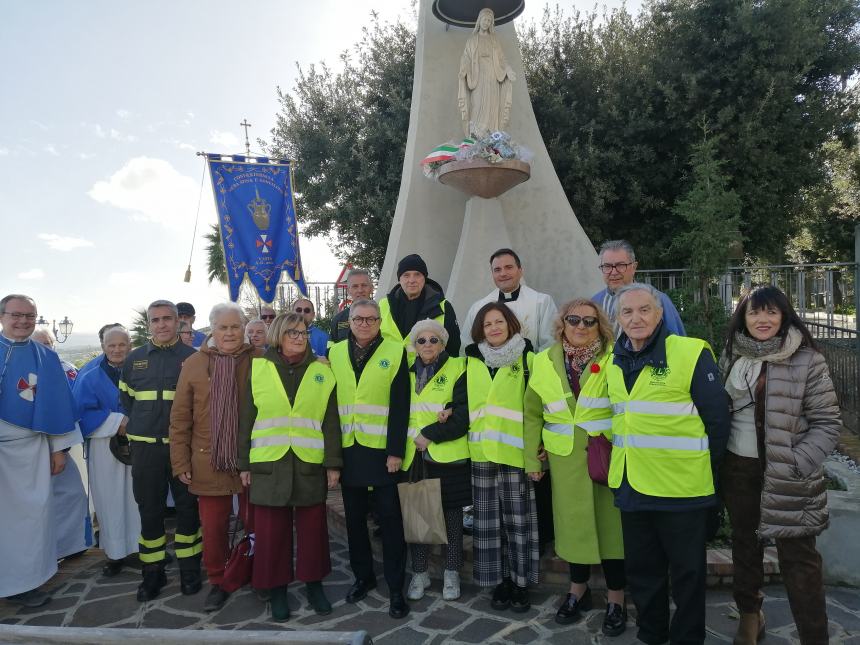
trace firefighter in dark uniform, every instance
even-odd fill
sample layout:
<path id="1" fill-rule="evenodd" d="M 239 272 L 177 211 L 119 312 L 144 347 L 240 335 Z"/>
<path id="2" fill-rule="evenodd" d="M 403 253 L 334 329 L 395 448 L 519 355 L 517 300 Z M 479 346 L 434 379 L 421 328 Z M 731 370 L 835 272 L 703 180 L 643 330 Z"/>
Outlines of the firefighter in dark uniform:
<path id="1" fill-rule="evenodd" d="M 121 401 L 129 418 L 125 431 L 131 445 L 133 492 L 139 509 L 141 524 L 139 548 L 143 580 L 137 591 L 138 601 L 147 601 L 156 598 L 165 584 L 166 537 L 164 524 L 168 486 L 172 493 L 176 510 L 175 552 L 179 565 L 182 594 L 196 594 L 201 588 L 201 561 L 202 544 L 197 499 L 178 478 L 172 476 L 168 441 L 170 412 L 177 382 L 183 362 L 197 351 L 178 340 L 179 319 L 176 305 L 167 300 L 156 300 L 147 309 L 150 341 L 130 353 L 124 365 L 119 385 Z"/>

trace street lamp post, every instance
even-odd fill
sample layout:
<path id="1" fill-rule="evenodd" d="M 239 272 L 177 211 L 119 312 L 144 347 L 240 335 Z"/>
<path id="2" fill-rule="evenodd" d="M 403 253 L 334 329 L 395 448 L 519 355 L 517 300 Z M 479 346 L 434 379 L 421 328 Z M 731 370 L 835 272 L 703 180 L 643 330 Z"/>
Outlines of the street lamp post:
<path id="1" fill-rule="evenodd" d="M 67 316 L 65 316 L 58 324 L 56 320 L 51 320 L 50 323 L 50 328 L 55 338 L 58 343 L 64 343 L 72 333 L 73 327 L 73 323 Z M 39 327 L 48 328 L 49 326 L 49 322 L 42 316 L 40 316 L 36 323 Z"/>

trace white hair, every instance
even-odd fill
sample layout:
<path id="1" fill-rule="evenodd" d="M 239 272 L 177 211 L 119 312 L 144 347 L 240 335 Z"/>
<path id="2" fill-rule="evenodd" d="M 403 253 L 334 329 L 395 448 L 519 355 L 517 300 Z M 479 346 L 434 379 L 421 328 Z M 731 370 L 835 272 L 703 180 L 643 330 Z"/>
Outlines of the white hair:
<path id="1" fill-rule="evenodd" d="M 243 309 L 237 304 L 233 302 L 217 303 L 211 310 L 209 314 L 209 325 L 214 327 L 218 318 L 222 315 L 228 312 L 235 312 L 244 326 L 247 322 L 247 318 Z"/>
<path id="2" fill-rule="evenodd" d="M 634 250 L 631 244 L 626 240 L 620 239 L 618 240 L 609 240 L 601 244 L 599 251 L 599 258 L 602 259 L 605 252 L 611 250 L 624 250 L 628 256 L 630 262 L 636 262 L 636 258 Z"/>
<path id="3" fill-rule="evenodd" d="M 620 310 L 622 299 L 624 294 L 635 291 L 643 291 L 650 295 L 654 301 L 655 307 L 662 311 L 663 309 L 662 301 L 660 293 L 656 288 L 649 284 L 645 283 L 634 282 L 618 289 L 616 294 L 618 305 L 618 310 Z"/>
<path id="4" fill-rule="evenodd" d="M 259 318 L 255 318 L 251 320 L 250 320 L 245 324 L 246 328 L 252 326 L 250 325 L 260 324 L 266 327 L 266 322 Z"/>
<path id="5" fill-rule="evenodd" d="M 120 333 L 126 336 L 126 338 L 131 342 L 130 334 L 124 326 L 120 325 L 114 325 L 104 330 L 102 338 L 102 345 L 104 345 L 108 342 L 108 338 L 112 335 L 116 333 Z"/>
<path id="6" fill-rule="evenodd" d="M 380 317 L 381 313 L 379 305 L 375 300 L 367 298 L 359 298 L 351 304 L 350 309 L 350 318 L 353 310 L 359 307 L 372 307 L 376 311 L 376 315 Z"/>
<path id="7" fill-rule="evenodd" d="M 411 352 L 417 352 L 415 345 L 416 340 L 421 333 L 429 331 L 433 333 L 441 339 L 444 348 L 449 340 L 449 334 L 441 324 L 432 319 L 423 319 L 415 323 L 409 334 L 409 343 L 407 350 Z"/>

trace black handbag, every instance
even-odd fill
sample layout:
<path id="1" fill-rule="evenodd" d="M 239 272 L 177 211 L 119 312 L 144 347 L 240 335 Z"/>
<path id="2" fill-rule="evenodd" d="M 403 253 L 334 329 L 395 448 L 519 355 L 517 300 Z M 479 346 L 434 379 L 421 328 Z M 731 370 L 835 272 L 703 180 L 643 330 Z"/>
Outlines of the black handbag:
<path id="1" fill-rule="evenodd" d="M 116 434 L 110 439 L 109 446 L 110 451 L 117 460 L 126 465 L 131 465 L 131 453 L 130 442 L 125 435 Z"/>

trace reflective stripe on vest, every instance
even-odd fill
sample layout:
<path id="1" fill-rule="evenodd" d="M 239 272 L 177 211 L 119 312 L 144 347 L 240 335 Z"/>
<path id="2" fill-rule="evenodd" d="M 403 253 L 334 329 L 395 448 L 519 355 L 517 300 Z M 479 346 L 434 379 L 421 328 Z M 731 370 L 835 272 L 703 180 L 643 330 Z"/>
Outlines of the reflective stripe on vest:
<path id="1" fill-rule="evenodd" d="M 629 393 L 625 384 L 623 370 L 614 364 L 609 365 L 607 371 L 607 387 L 612 406 L 613 451 L 610 464 L 609 485 L 614 488 L 619 487 L 625 474 L 631 486 L 643 494 L 671 498 L 699 497 L 714 494 L 708 440 L 703 423 L 691 398 L 690 385 L 696 364 L 703 348 L 711 349 L 704 340 L 671 335 L 666 338 L 666 368 L 644 367 Z"/>
<path id="2" fill-rule="evenodd" d="M 471 357 L 467 358 L 467 383 L 470 425 L 468 438 L 471 460 L 478 462 L 490 462 L 524 468 L 523 447 L 523 401 L 525 385 L 523 359 L 522 355 L 513 363 L 497 370 L 495 377 L 491 378 L 489 370 L 481 360 Z M 534 354 L 528 353 L 527 359 L 531 370 Z"/>
<path id="3" fill-rule="evenodd" d="M 454 386 L 465 370 L 465 358 L 449 357 L 439 371 L 425 385 L 420 394 L 415 393 L 416 373 L 410 370 L 411 396 L 408 437 L 402 469 L 407 470 L 412 463 L 416 450 L 414 439 L 423 428 L 437 422 L 437 416 L 453 398 Z M 431 442 L 428 447 L 431 460 L 442 463 L 448 463 L 469 458 L 469 449 L 466 435 L 454 440 L 440 443 Z"/>
<path id="4" fill-rule="evenodd" d="M 335 382 L 334 375 L 328 366 L 318 361 L 311 363 L 307 368 L 297 391 L 293 406 L 290 402 L 274 363 L 266 358 L 254 358 L 252 362 L 251 381 L 253 401 L 258 413 L 251 434 L 250 463 L 278 461 L 292 449 L 299 459 L 307 463 L 322 464 L 324 456 L 324 437 L 322 431 L 322 423 Z"/>
<path id="5" fill-rule="evenodd" d="M 399 369 L 404 352 L 402 343 L 384 339 L 367 360 L 357 384 L 349 354 L 349 342 L 337 342 L 329 352 L 329 358 L 337 383 L 337 396 L 343 447 L 352 446 L 355 441 L 368 448 L 382 449 L 386 448 L 391 385 Z"/>
<path id="6" fill-rule="evenodd" d="M 380 313 L 381 320 L 380 325 L 380 332 L 385 339 L 399 343 L 405 348 L 409 345 L 409 340 L 408 335 L 404 338 L 393 318 L 388 297 L 386 296 L 379 301 Z M 446 302 L 443 298 L 440 303 L 442 313 L 433 319 L 438 323 L 444 327 L 445 307 Z M 410 365 L 414 363 L 416 353 L 407 351 L 407 358 Z"/>

